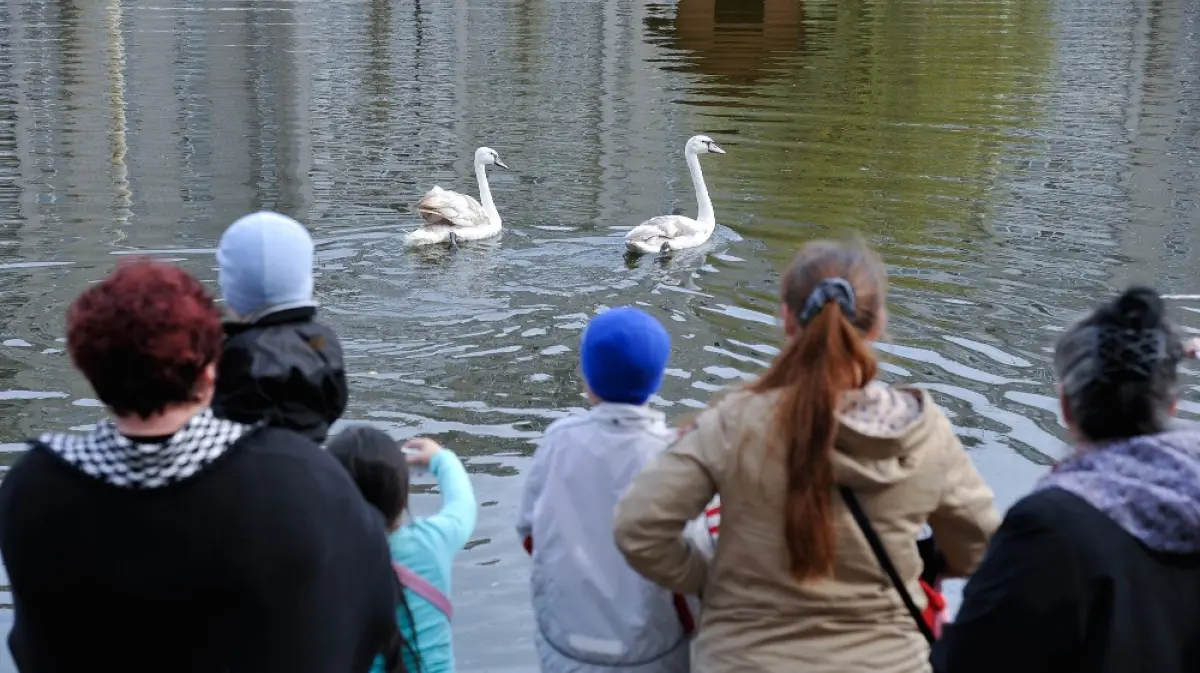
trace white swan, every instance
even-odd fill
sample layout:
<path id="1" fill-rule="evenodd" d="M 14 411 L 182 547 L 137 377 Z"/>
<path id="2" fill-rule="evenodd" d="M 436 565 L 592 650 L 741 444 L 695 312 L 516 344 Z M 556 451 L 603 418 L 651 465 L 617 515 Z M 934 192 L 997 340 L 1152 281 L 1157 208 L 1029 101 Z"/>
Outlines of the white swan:
<path id="1" fill-rule="evenodd" d="M 493 165 L 508 169 L 495 150 L 487 147 L 479 147 L 474 154 L 474 165 L 482 204 L 471 196 L 443 189 L 436 185 L 416 204 L 416 209 L 424 221 L 424 225 L 406 235 L 405 244 L 412 246 L 428 245 L 449 241 L 451 248 L 456 248 L 458 240 L 477 240 L 493 236 L 500 233 L 502 222 L 493 202 L 487 178 L 486 166 Z"/>
<path id="2" fill-rule="evenodd" d="M 696 194 L 698 213 L 696 220 L 680 215 L 668 215 L 651 218 L 630 230 L 625 237 L 626 248 L 633 253 L 656 253 L 699 246 L 712 235 L 716 223 L 713 209 L 697 155 L 701 153 L 726 154 L 709 136 L 698 135 L 689 139 L 685 148 L 685 155 Z"/>

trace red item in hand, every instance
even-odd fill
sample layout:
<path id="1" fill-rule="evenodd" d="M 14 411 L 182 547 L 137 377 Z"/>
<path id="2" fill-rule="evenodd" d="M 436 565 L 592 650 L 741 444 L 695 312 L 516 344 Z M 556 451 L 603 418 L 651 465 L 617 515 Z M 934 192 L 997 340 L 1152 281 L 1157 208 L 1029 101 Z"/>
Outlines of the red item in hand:
<path id="1" fill-rule="evenodd" d="M 695 632 L 695 622 L 687 603 L 685 597 L 679 594 L 673 594 L 673 600 L 674 606 L 684 634 L 689 636 Z"/>
<path id="2" fill-rule="evenodd" d="M 919 580 L 920 585 L 927 599 L 927 604 L 921 615 L 930 627 L 935 637 L 940 637 L 943 625 L 945 621 L 946 601 L 942 593 L 923 580 Z"/>

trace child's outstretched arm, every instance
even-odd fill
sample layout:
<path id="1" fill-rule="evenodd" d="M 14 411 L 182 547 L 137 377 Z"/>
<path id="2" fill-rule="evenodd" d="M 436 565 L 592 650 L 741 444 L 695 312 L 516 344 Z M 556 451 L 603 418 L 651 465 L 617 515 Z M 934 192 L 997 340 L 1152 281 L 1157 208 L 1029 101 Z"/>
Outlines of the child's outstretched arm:
<path id="1" fill-rule="evenodd" d="M 418 453 L 409 456 L 411 464 L 420 464 L 424 457 L 428 462 L 429 471 L 436 477 L 442 496 L 442 505 L 438 513 L 425 520 L 428 525 L 439 533 L 447 552 L 452 553 L 464 548 L 476 526 L 478 505 L 469 477 L 460 459 L 451 451 L 436 445 L 431 439 L 412 440 L 404 445 L 408 449 L 416 449 Z M 434 451 L 425 441 L 438 448 Z"/>
<path id="2" fill-rule="evenodd" d="M 547 443 L 539 443 L 533 457 L 532 464 L 525 483 L 516 526 L 518 536 L 527 553 L 532 554 L 533 549 L 532 528 L 533 510 L 545 484 L 548 460 L 547 455 L 551 448 Z"/>

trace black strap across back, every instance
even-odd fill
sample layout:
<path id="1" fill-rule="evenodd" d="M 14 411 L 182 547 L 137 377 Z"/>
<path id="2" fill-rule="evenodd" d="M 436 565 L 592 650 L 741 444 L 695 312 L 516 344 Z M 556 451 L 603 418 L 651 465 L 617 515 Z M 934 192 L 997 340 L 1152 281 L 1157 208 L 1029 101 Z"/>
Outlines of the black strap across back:
<path id="1" fill-rule="evenodd" d="M 854 492 L 848 486 L 839 486 L 839 490 L 842 497 L 871 548 L 877 560 L 900 595 L 905 605 L 924 637 L 932 645 L 935 640 L 935 636 L 930 626 L 925 620 L 895 568 L 880 539 L 874 528 L 865 514 Z"/>

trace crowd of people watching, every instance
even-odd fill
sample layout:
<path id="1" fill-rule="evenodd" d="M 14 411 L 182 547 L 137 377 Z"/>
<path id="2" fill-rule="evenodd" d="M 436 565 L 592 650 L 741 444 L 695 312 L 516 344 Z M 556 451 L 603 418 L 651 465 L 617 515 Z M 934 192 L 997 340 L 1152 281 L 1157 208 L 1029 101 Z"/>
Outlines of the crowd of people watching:
<path id="1" fill-rule="evenodd" d="M 1075 449 L 1003 516 L 944 412 L 926 389 L 882 383 L 871 343 L 886 334 L 887 277 L 881 258 L 860 242 L 815 241 L 802 247 L 781 279 L 779 310 L 784 340 L 775 361 L 751 385 L 722 392 L 706 409 L 673 425 L 650 405 L 671 358 L 671 337 L 655 317 L 629 306 L 595 315 L 580 338 L 580 362 L 591 407 L 550 424 L 533 453 L 515 523 L 516 541 L 529 553 L 536 658 L 546 673 L 631 672 L 1112 673 L 1200 671 L 1200 431 L 1176 419 L 1180 364 L 1190 354 L 1156 291 L 1135 286 L 1100 304 L 1059 336 L 1053 357 L 1063 417 Z M 313 244 L 304 225 L 275 212 L 239 218 L 222 236 L 217 255 L 224 314 L 203 284 L 176 265 L 144 258 L 124 262 L 73 301 L 65 317 L 69 356 L 108 412 L 87 432 L 46 433 L 31 441 L 0 484 L 0 554 L 10 579 L 13 613 L 9 650 L 22 673 L 62 673 L 89 670 L 279 673 L 454 672 L 452 565 L 474 532 L 478 506 L 467 471 L 456 454 L 427 437 L 400 441 L 369 424 L 347 424 L 328 436 L 347 408 L 349 391 L 341 346 L 313 301 Z M 408 509 L 410 472 L 432 473 L 443 501 L 432 517 L 414 517 Z M 949 618 L 939 584 L 951 576 L 968 578 L 958 613 Z"/>

